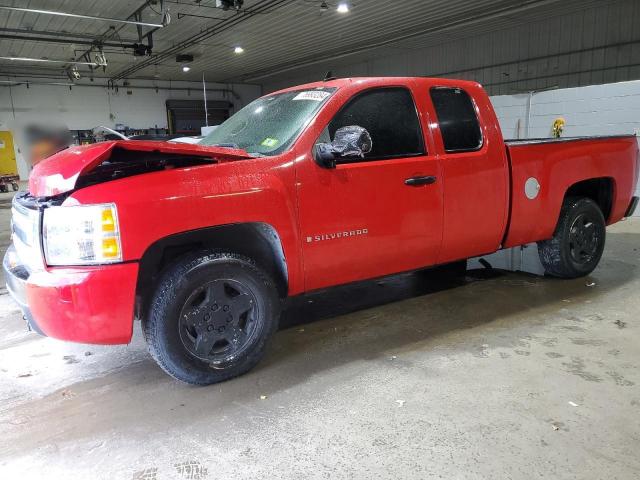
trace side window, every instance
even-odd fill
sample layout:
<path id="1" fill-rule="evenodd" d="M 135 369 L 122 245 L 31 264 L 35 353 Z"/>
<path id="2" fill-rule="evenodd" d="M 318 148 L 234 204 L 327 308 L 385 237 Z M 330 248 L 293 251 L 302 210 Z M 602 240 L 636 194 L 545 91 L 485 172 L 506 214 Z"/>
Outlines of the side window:
<path id="1" fill-rule="evenodd" d="M 346 104 L 336 115 L 328 126 L 328 134 L 332 140 L 338 128 L 346 126 L 356 125 L 365 128 L 369 133 L 372 139 L 372 150 L 365 156 L 364 161 L 370 160 L 423 155 L 425 152 L 422 132 L 415 105 L 412 96 L 406 88 L 396 87 L 369 90 L 357 95 Z M 326 130 L 323 134 L 326 140 Z"/>
<path id="2" fill-rule="evenodd" d="M 478 119 L 475 111 L 473 102 L 468 93 L 461 89 L 457 88 L 433 87 L 430 93 L 436 112 L 444 144 L 445 151 L 452 152 L 474 151 L 482 147 L 482 135 Z"/>

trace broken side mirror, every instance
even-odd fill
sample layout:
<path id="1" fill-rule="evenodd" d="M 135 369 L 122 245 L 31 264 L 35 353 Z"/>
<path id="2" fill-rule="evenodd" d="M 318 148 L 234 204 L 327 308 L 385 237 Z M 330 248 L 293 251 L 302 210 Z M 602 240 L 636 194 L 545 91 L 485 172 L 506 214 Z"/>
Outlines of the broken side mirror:
<path id="1" fill-rule="evenodd" d="M 358 126 L 345 126 L 336 130 L 332 143 L 319 143 L 315 145 L 314 158 L 317 164 L 324 168 L 335 168 L 341 159 L 364 158 L 364 155 L 370 152 L 372 148 L 372 140 L 370 134 L 365 128 Z"/>

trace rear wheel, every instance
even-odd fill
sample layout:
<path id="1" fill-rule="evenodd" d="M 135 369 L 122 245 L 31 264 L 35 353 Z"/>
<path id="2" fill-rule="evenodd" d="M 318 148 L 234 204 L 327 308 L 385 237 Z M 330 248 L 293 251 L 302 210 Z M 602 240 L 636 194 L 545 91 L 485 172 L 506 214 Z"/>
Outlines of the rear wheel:
<path id="1" fill-rule="evenodd" d="M 181 259 L 164 273 L 159 283 L 148 314 L 143 323 L 143 330 L 151 354 L 165 372 L 177 379 L 190 384 L 206 385 L 223 381 L 242 374 L 256 365 L 264 353 L 267 341 L 278 325 L 279 301 L 273 282 L 249 258 L 229 253 L 201 253 Z"/>
<path id="2" fill-rule="evenodd" d="M 606 232 L 605 219 L 598 205 L 592 200 L 588 198 L 568 197 L 564 202 L 560 213 L 560 217 L 553 237 L 549 240 L 538 242 L 538 251 L 541 262 L 547 274 L 562 278 L 577 278 L 591 273 L 599 263 L 604 249 Z"/>

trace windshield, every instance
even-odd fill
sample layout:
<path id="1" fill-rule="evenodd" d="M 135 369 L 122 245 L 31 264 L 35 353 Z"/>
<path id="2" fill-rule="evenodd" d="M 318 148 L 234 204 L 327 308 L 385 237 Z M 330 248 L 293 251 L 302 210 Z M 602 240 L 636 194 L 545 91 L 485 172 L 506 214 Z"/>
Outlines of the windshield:
<path id="1" fill-rule="evenodd" d="M 301 131 L 336 89 L 334 88 L 318 88 L 306 90 L 299 90 L 282 93 L 259 98 L 243 108 L 223 123 L 201 141 L 200 145 L 213 145 L 245 149 L 250 154 L 259 156 L 263 155 L 268 156 L 279 154 L 288 148 L 295 140 Z"/>

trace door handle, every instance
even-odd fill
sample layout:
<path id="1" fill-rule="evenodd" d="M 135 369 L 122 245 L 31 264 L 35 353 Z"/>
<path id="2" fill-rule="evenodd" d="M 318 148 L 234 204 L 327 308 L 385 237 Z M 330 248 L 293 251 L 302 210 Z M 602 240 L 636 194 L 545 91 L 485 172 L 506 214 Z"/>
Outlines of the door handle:
<path id="1" fill-rule="evenodd" d="M 408 178 L 404 181 L 405 185 L 412 186 L 417 186 L 428 185 L 432 184 L 436 182 L 436 176 L 417 176 Z"/>

